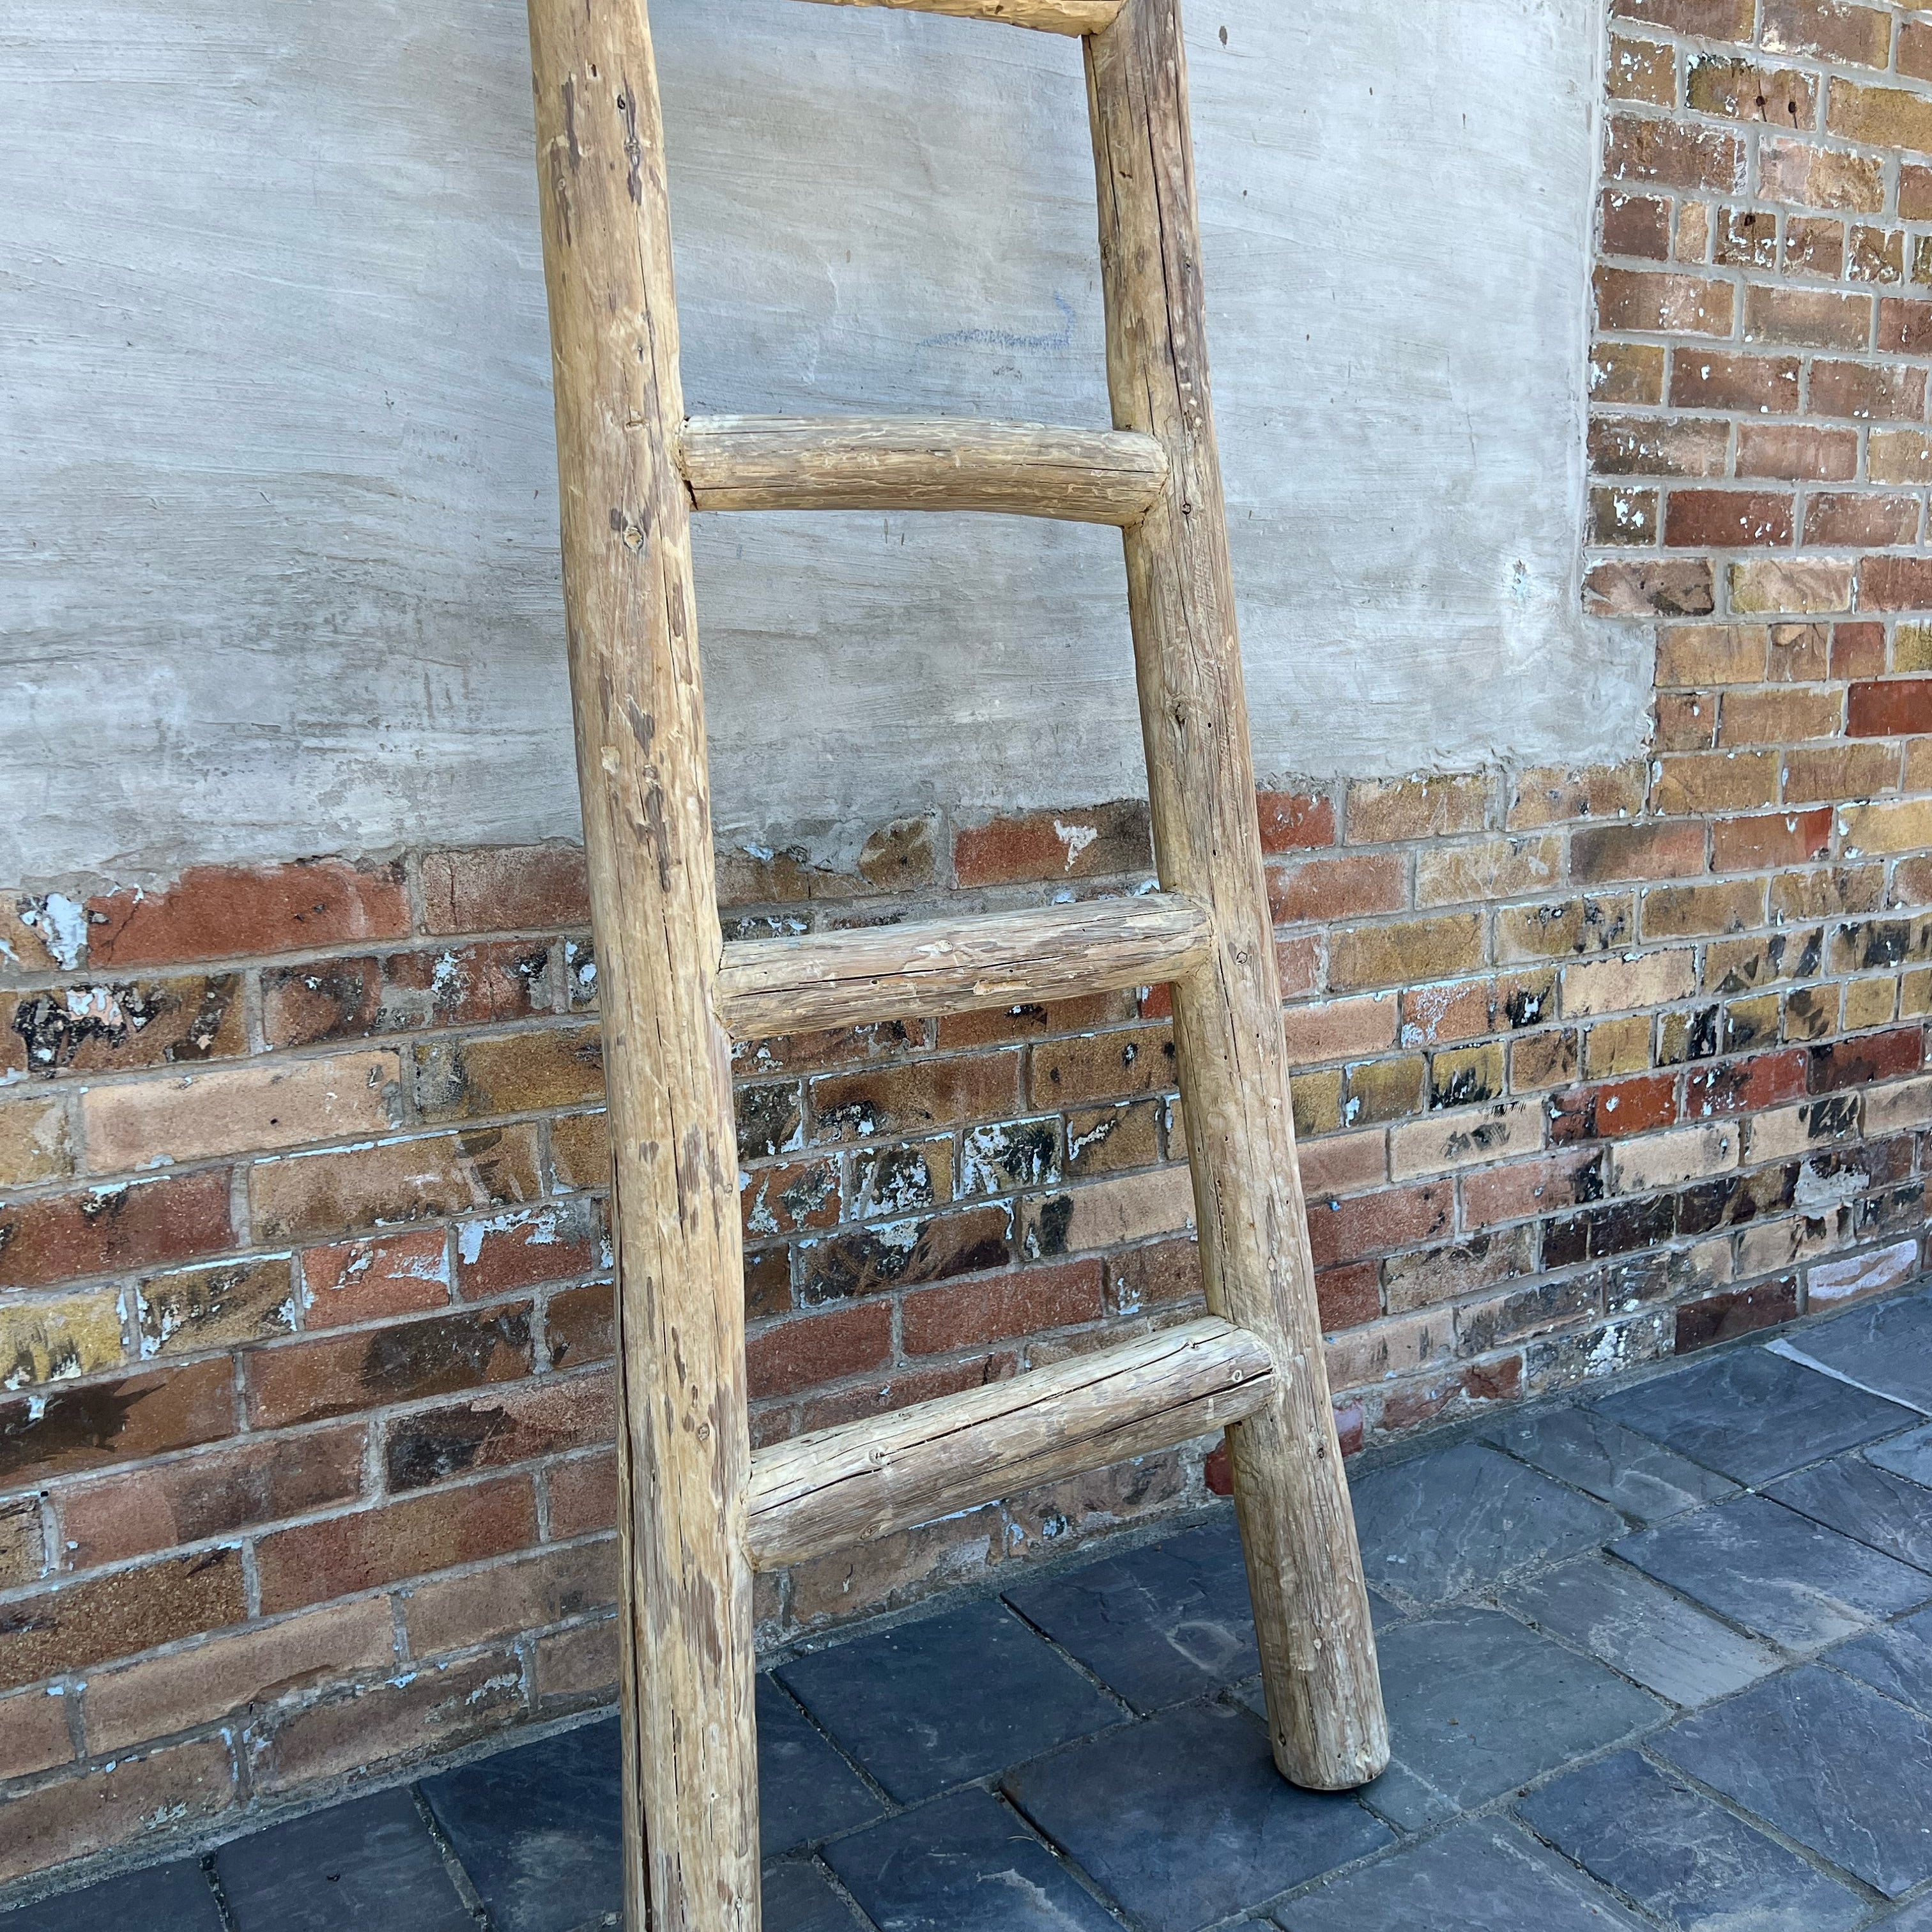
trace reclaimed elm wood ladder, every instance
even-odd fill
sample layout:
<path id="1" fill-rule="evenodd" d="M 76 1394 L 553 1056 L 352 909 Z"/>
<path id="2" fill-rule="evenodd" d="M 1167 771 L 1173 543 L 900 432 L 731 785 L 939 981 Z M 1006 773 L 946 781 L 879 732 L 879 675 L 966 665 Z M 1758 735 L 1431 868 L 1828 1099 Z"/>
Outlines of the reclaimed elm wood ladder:
<path id="1" fill-rule="evenodd" d="M 1276 1762 L 1294 1782 L 1322 1790 L 1358 1786 L 1382 1769 L 1388 1749 L 1365 1589 L 1324 1374 L 1296 1156 L 1205 356 L 1204 308 L 1178 0 L 859 0 L 1083 37 L 1100 206 L 1112 432 L 951 421 L 687 418 L 682 400 L 662 123 L 646 0 L 530 0 L 544 244 L 552 333 L 569 661 L 607 1054 L 619 1283 L 627 1917 L 634 1932 L 757 1932 L 759 1870 L 752 1574 L 1228 1426 Z M 1150 896 L 766 942 L 720 941 L 688 530 L 692 510 L 813 508 L 986 510 L 1114 524 L 1123 529 L 1160 891 Z M 1169 982 L 1209 1316 L 1066 1363 L 754 1453 L 749 1448 L 730 1040 Z"/>

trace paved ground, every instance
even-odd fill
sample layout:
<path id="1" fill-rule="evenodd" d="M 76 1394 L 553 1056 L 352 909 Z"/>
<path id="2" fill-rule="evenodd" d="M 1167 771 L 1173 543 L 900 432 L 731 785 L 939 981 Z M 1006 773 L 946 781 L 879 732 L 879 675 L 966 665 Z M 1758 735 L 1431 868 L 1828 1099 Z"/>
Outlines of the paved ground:
<path id="1" fill-rule="evenodd" d="M 1288 1786 L 1268 1764 L 1237 1538 L 1227 1520 L 794 1659 L 760 1684 L 770 1932 L 1186 1932 L 1227 1923 L 1275 1932 L 1571 1932 L 1662 1925 L 1683 1932 L 1932 1932 L 1932 1291 L 1927 1290 L 1502 1422 L 1489 1435 L 1369 1472 L 1355 1486 L 1396 1744 L 1392 1768 L 1360 1795 L 1316 1798 Z M 608 1720 L 238 1840 L 213 1854 L 0 1916 L 0 1932 L 569 1932 L 615 1922 L 619 1807 L 615 1724 Z"/>

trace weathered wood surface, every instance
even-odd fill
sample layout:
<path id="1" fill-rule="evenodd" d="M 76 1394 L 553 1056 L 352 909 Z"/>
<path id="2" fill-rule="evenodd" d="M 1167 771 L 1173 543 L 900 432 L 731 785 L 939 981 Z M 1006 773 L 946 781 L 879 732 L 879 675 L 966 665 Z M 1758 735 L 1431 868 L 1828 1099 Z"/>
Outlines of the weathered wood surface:
<path id="1" fill-rule="evenodd" d="M 900 418 L 812 420 L 766 416 L 695 417 L 685 426 L 681 461 L 695 508 L 704 511 L 870 509 L 992 512 L 1124 526 L 1138 520 L 1166 484 L 1166 454 L 1150 437 L 1030 424 Z"/>
<path id="2" fill-rule="evenodd" d="M 1202 908 L 1183 896 L 1154 895 L 782 939 L 726 943 L 718 980 L 718 1010 L 729 1033 L 738 1039 L 1069 998 L 1128 986 L 1164 983 L 1200 965 L 1211 950 L 1211 929 Z"/>
<path id="3" fill-rule="evenodd" d="M 1256 1338 L 1222 1321 L 1208 1318 L 994 1384 L 789 1441 L 754 1454 L 748 1512 L 749 1543 L 754 1566 L 766 1570 L 800 1562 L 1069 1475 L 1160 1450 L 1237 1420 L 1269 1402 L 1273 1361 Z"/>
<path id="4" fill-rule="evenodd" d="M 1172 465 L 1168 490 L 1124 538 L 1156 860 L 1162 886 L 1208 905 L 1216 938 L 1210 964 L 1174 986 L 1175 1039 L 1208 1304 L 1211 1311 L 1257 1336 L 1274 1357 L 1274 1400 L 1228 1432 L 1276 1763 L 1293 1782 L 1316 1789 L 1354 1787 L 1384 1768 L 1389 1751 L 1366 1594 L 1328 1388 L 1294 1144 L 1278 982 L 1253 801 L 1255 790 L 1217 449 L 1211 413 L 1197 212 L 1178 0 L 1129 0 L 1116 23 L 1084 45 L 1099 194 L 1109 377 L 1116 425 L 1160 439 Z"/>
<path id="5" fill-rule="evenodd" d="M 877 6 L 997 22 L 1072 36 L 1094 34 L 1108 26 L 1119 14 L 1124 0 L 822 0 L 822 4 Z"/>
<path id="6" fill-rule="evenodd" d="M 744 1547 L 744 1496 L 749 1473 L 740 1222 L 728 1042 L 713 1010 L 718 926 L 687 501 L 673 453 L 683 418 L 662 134 L 652 47 L 643 0 L 530 0 L 539 183 L 552 342 L 568 655 L 606 1055 L 619 1289 L 620 1522 L 626 1577 L 622 1666 L 626 1917 L 635 1932 L 758 1932 L 760 1904 L 751 1570 Z"/>

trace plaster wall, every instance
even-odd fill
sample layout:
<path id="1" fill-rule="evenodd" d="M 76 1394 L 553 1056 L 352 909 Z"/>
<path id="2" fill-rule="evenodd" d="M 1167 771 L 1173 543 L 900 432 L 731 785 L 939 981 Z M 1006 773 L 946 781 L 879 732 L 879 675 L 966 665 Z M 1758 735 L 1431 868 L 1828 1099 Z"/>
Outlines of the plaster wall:
<path id="1" fill-rule="evenodd" d="M 0 876 L 26 885 L 89 871 L 157 878 L 191 862 L 568 833 L 576 826 L 555 551 L 554 475 L 522 6 L 502 0 L 434 9 L 386 0 L 17 0 L 0 34 Z M 1195 0 L 1190 45 L 1218 398 L 1260 768 L 1315 775 L 1616 759 L 1641 743 L 1649 691 L 1646 635 L 1578 614 L 1596 0 Z M 1076 44 L 963 22 L 768 0 L 656 0 L 692 410 L 934 411 L 1106 422 L 1091 176 Z M 857 516 L 704 519 L 698 544 L 718 819 L 728 830 L 860 825 L 928 804 L 1033 806 L 1142 788 L 1118 538 L 1112 532 L 993 519 Z"/>

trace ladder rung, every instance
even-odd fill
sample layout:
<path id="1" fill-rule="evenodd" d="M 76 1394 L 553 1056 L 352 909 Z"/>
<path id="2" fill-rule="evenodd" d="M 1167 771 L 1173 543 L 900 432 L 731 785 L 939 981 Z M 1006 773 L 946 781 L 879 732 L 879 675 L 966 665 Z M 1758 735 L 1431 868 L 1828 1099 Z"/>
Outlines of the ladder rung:
<path id="1" fill-rule="evenodd" d="M 1207 958 L 1213 942 L 1210 920 L 1201 905 L 1180 895 L 1157 894 L 774 940 L 727 942 L 717 983 L 717 1009 L 727 1028 L 738 1040 L 1049 1000 L 1178 979 Z"/>
<path id="2" fill-rule="evenodd" d="M 1267 1348 L 1253 1335 L 1210 1317 L 890 1414 L 802 1436 L 754 1454 L 748 1494 L 748 1546 L 754 1569 L 781 1568 L 1075 1474 L 1170 1447 L 1250 1415 L 1270 1399 L 1275 1365 Z"/>
<path id="3" fill-rule="evenodd" d="M 1023 27 L 1076 36 L 1098 33 L 1112 24 L 1126 0 L 824 0 L 824 3 L 849 5 L 880 5 L 898 9 L 1000 22 Z"/>
<path id="4" fill-rule="evenodd" d="M 987 512 L 1122 526 L 1137 524 L 1165 487 L 1169 463 L 1162 445 L 1149 435 L 1017 423 L 906 418 L 803 419 L 771 416 L 712 416 L 691 418 L 685 427 L 680 458 L 694 506 L 701 510 L 862 509 Z"/>

